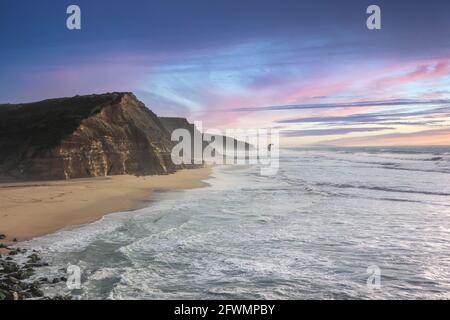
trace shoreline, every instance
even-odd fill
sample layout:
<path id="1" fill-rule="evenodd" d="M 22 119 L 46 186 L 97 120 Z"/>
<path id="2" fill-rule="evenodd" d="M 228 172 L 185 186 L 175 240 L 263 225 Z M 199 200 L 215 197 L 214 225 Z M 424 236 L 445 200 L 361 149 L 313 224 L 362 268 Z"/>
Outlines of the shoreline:
<path id="1" fill-rule="evenodd" d="M 204 187 L 209 185 L 204 181 L 210 177 L 212 170 L 211 166 L 202 168 L 181 170 L 169 175 L 147 176 L 138 177 L 127 175 L 58 181 L 15 183 L 0 183 L 0 235 L 5 235 L 5 239 L 0 239 L 0 243 L 7 244 L 29 240 L 33 238 L 49 234 L 68 227 L 73 227 L 94 222 L 111 213 L 136 210 L 146 206 L 154 191 L 165 191 L 191 189 Z"/>

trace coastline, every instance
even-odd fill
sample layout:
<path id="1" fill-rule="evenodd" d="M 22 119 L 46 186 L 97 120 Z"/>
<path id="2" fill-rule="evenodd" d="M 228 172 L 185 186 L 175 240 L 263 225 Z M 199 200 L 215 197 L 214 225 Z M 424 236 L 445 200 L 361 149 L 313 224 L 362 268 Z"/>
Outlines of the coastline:
<path id="1" fill-rule="evenodd" d="M 196 169 L 181 170 L 169 175 L 136 177 L 128 175 L 59 181 L 0 184 L 0 233 L 6 236 L 0 243 L 11 244 L 15 238 L 19 242 L 52 233 L 64 228 L 71 227 L 94 222 L 106 215 L 115 212 L 135 210 L 144 206 L 151 199 L 154 190 L 164 191 L 199 188 L 209 185 L 202 180 L 209 178 L 212 170 L 210 166 Z"/>

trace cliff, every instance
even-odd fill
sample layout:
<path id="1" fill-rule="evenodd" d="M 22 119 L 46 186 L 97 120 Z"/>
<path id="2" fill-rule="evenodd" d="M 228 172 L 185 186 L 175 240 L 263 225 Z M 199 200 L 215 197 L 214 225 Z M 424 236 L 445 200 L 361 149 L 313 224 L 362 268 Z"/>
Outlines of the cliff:
<path id="1" fill-rule="evenodd" d="M 191 133 L 191 137 L 194 137 L 194 131 L 197 131 L 197 133 L 200 133 L 194 124 L 189 123 L 185 118 L 173 117 L 160 117 L 161 122 L 170 135 L 175 129 L 182 128 L 187 130 Z M 226 143 L 228 139 L 235 148 L 231 151 L 240 150 L 250 150 L 251 145 L 245 142 L 226 136 L 222 136 L 223 142 L 225 144 L 223 149 L 226 151 Z M 209 134 L 203 134 L 202 137 L 206 140 L 210 140 L 211 138 Z M 222 147 L 213 142 L 212 146 L 216 147 L 219 153 Z M 204 140 L 202 143 L 204 148 L 210 143 Z M 193 147 L 193 141 L 192 144 Z"/>
<path id="2" fill-rule="evenodd" d="M 170 135 L 174 130 L 175 130 L 179 128 L 186 129 L 193 135 L 194 134 L 194 130 L 196 130 L 195 126 L 187 121 L 187 119 L 178 117 L 159 117 L 160 121 Z"/>
<path id="3" fill-rule="evenodd" d="M 0 105 L 0 175 L 5 179 L 34 180 L 53 180 L 127 174 L 141 175 L 164 174 L 174 172 L 176 168 L 169 157 L 173 144 L 170 140 L 170 135 L 156 115 L 151 111 L 131 93 L 109 93 L 98 95 L 78 96 L 71 98 L 52 99 L 34 103 L 13 105 Z"/>

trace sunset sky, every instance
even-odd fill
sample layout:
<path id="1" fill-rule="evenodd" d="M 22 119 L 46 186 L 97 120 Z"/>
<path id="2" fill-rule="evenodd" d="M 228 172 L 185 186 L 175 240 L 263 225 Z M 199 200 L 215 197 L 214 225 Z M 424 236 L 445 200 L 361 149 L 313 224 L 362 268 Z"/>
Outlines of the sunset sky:
<path id="1" fill-rule="evenodd" d="M 159 115 L 188 117 L 189 121 L 202 120 L 205 127 L 224 128 L 250 128 L 275 127 L 280 129 L 285 145 L 308 144 L 364 145 L 450 145 L 450 1 L 349 0 L 345 1 L 255 0 L 183 0 L 130 0 L 126 1 L 100 0 L 46 0 L 34 1 L 0 0 L 0 103 L 29 102 L 49 98 L 116 91 L 132 91 L 151 109 Z M 66 27 L 66 7 L 72 4 L 80 5 L 82 12 L 82 30 L 69 31 Z M 380 5 L 382 12 L 382 30 L 368 30 L 366 26 L 366 8 L 372 4 Z"/>

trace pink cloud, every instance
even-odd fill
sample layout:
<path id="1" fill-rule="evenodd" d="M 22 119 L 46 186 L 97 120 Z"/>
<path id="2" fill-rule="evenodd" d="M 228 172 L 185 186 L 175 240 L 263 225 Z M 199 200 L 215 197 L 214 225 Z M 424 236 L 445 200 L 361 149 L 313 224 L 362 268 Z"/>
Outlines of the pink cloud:
<path id="1" fill-rule="evenodd" d="M 419 81 L 434 79 L 440 78 L 445 76 L 450 75 L 450 64 L 448 60 L 442 61 L 437 61 L 416 66 L 414 70 L 400 75 L 392 76 L 385 77 L 375 81 L 373 87 L 380 89 L 386 88 L 394 86 L 399 86 Z"/>
<path id="2" fill-rule="evenodd" d="M 450 128 L 446 128 L 442 129 L 428 130 L 409 133 L 402 133 L 386 134 L 367 137 L 342 138 L 328 141 L 323 141 L 324 144 L 331 144 L 343 146 L 388 146 L 411 145 L 450 145 Z"/>
<path id="3" fill-rule="evenodd" d="M 283 81 L 277 76 L 264 77 L 246 87 L 237 93 L 222 92 L 219 85 L 207 87 L 200 95 L 199 101 L 204 108 L 203 112 L 196 114 L 194 118 L 201 119 L 212 126 L 225 127 L 242 126 L 243 123 L 256 123 L 269 125 L 280 116 L 286 116 L 289 112 L 298 117 L 314 115 L 318 117 L 323 116 L 342 116 L 372 111 L 376 111 L 376 107 L 366 107 L 333 109 L 285 111 L 277 112 L 264 112 L 260 113 L 250 112 L 227 112 L 233 109 L 300 103 L 313 103 L 318 101 L 316 97 L 322 97 L 321 100 L 345 103 L 350 103 L 356 101 L 369 101 L 375 99 L 391 99 L 410 98 L 406 96 L 399 96 L 400 91 L 391 89 L 411 83 L 421 81 L 439 79 L 450 74 L 450 59 L 440 59 L 438 60 L 424 60 L 408 61 L 399 63 L 357 68 L 348 72 L 333 72 L 328 75 L 324 74 L 315 74 L 308 78 L 303 75 L 296 76 L 288 75 L 289 81 Z"/>

